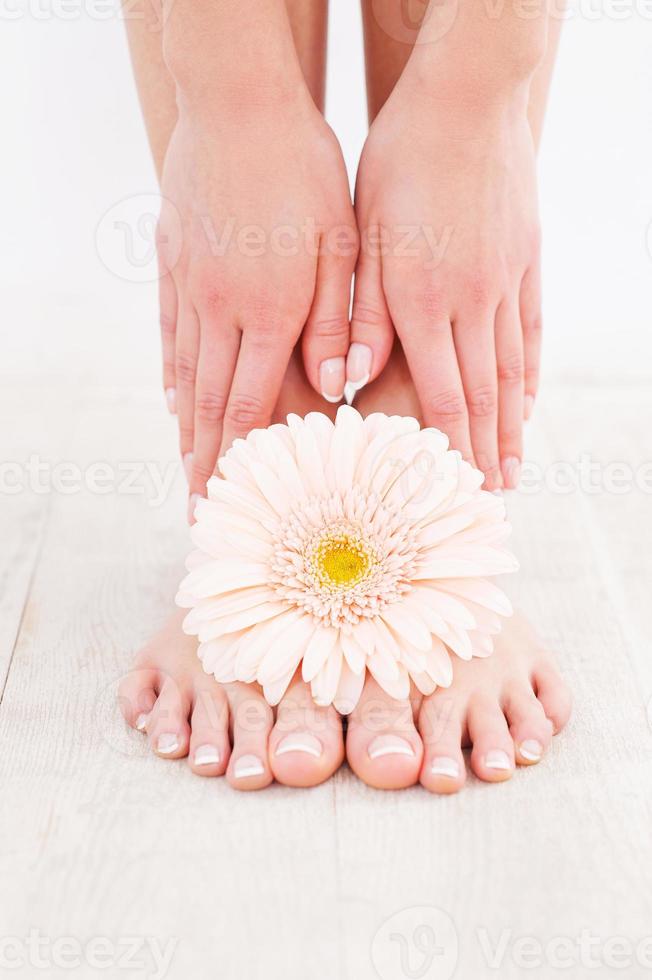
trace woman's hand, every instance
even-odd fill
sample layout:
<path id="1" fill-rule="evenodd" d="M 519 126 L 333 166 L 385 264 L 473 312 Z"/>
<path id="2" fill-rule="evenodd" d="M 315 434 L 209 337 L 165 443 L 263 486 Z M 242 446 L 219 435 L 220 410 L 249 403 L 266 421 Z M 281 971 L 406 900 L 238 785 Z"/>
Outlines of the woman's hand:
<path id="1" fill-rule="evenodd" d="M 522 455 L 522 421 L 531 409 L 537 386 L 540 329 L 539 232 L 534 148 L 526 116 L 527 99 L 522 90 L 513 98 L 503 94 L 495 103 L 473 106 L 458 98 L 436 101 L 408 69 L 372 127 L 361 159 L 356 195 L 356 210 L 361 237 L 361 251 L 357 269 L 347 378 L 349 395 L 380 373 L 388 358 L 396 328 L 421 402 L 425 423 L 446 431 L 453 446 L 485 472 L 487 489 L 517 486 Z"/>
<path id="2" fill-rule="evenodd" d="M 238 437 L 270 423 L 290 357 L 302 332 L 304 360 L 310 383 L 332 403 L 341 400 L 345 379 L 345 359 L 349 346 L 349 309 L 351 282 L 358 251 L 358 236 L 340 145 L 305 91 L 299 87 L 281 97 L 270 86 L 255 92 L 239 86 L 232 100 L 179 101 L 179 118 L 168 149 L 162 180 L 163 205 L 159 223 L 160 297 L 165 389 L 178 414 L 181 450 L 189 477 L 192 508 L 194 494 L 203 494 L 219 455 Z"/>

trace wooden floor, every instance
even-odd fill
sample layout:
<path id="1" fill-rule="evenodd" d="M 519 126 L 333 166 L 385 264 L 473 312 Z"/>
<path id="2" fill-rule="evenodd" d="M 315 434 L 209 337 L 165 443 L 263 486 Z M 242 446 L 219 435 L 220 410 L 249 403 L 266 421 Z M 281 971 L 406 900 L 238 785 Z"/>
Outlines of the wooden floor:
<path id="1" fill-rule="evenodd" d="M 50 940 L 71 936 L 83 944 L 100 935 L 124 944 L 128 937 L 148 937 L 173 953 L 167 976 L 174 978 L 385 978 L 450 976 L 456 953 L 442 924 L 450 915 L 459 944 L 457 978 L 520 977 L 518 936 L 545 944 L 556 937 L 625 937 L 634 944 L 651 932 L 652 817 L 650 604 L 652 467 L 646 461 L 652 392 L 642 384 L 593 386 L 576 378 L 549 382 L 528 438 L 528 488 L 510 501 L 516 548 L 524 568 L 512 591 L 559 653 L 577 704 L 572 722 L 541 766 L 517 773 L 507 786 L 486 786 L 472 778 L 459 798 L 435 799 L 419 788 L 399 793 L 378 793 L 360 784 L 345 767 L 328 784 L 305 792 L 275 786 L 261 794 L 240 795 L 221 780 L 198 780 L 182 762 L 165 763 L 148 755 L 142 736 L 126 731 L 115 706 L 115 687 L 139 645 L 165 617 L 186 547 L 183 479 L 175 461 L 174 432 L 151 369 L 138 385 L 124 368 L 114 387 L 99 383 L 86 355 L 78 353 L 73 370 L 63 355 L 37 363 L 16 353 L 2 396 L 2 417 L 20 420 L 4 432 L 5 458 L 23 465 L 4 472 L 5 486 L 23 480 L 23 492 L 3 495 L 1 512 L 0 743 L 0 896 L 3 935 L 25 940 L 31 928 Z M 78 313 L 61 326 L 63 350 L 81 350 L 85 318 Z M 430 934 L 414 930 L 429 922 L 445 940 L 428 973 Z M 641 487 L 614 493 L 624 472 L 618 462 L 636 469 Z M 143 467 L 174 481 L 163 503 Z M 155 976 L 153 961 L 140 952 L 150 971 L 125 966 L 109 976 Z M 599 465 L 584 485 L 577 464 L 584 454 Z M 42 464 L 38 485 L 27 486 L 32 453 Z M 578 958 L 572 977 L 602 976 Z M 73 492 L 75 472 L 62 466 L 73 465 L 89 485 Z M 101 975 L 88 962 L 74 976 Z M 531 975 L 556 976 L 549 963 Z M 27 966 L 12 976 L 44 975 Z M 137 477 L 130 489 L 124 482 L 130 467 Z M 156 350 L 153 334 L 142 346 Z"/>

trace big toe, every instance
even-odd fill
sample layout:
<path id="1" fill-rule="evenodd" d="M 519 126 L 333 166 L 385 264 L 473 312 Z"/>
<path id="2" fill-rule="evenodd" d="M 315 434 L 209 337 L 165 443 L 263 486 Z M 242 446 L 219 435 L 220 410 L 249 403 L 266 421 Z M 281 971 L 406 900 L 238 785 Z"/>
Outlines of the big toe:
<path id="1" fill-rule="evenodd" d="M 346 742 L 347 759 L 352 770 L 368 785 L 381 789 L 400 789 L 416 783 L 421 766 L 423 746 L 414 724 L 412 706 L 408 699 L 397 700 L 390 697 L 371 675 L 367 675 L 359 702 L 350 716 Z"/>
<path id="2" fill-rule="evenodd" d="M 306 787 L 317 785 L 330 777 L 340 766 L 344 757 L 344 747 L 341 718 L 333 707 L 320 707 L 314 703 L 309 686 L 297 676 L 278 706 L 276 721 L 269 740 L 270 765 L 277 781 L 289 786 Z"/>

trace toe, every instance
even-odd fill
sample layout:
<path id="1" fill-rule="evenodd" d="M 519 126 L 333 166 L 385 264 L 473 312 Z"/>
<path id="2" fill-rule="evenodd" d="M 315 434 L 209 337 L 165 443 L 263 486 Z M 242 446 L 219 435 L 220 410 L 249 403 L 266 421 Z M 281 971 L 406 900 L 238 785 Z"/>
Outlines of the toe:
<path id="1" fill-rule="evenodd" d="M 371 676 L 367 675 L 359 702 L 350 716 L 346 742 L 346 753 L 349 764 L 356 775 L 370 786 L 381 789 L 397 789 L 407 787 L 417 782 L 422 761 L 423 745 L 414 725 L 411 701 L 392 699 Z"/>
<path id="2" fill-rule="evenodd" d="M 150 713 L 156 701 L 156 694 L 158 679 L 158 672 L 150 668 L 134 668 L 121 680 L 118 691 L 118 700 L 122 714 L 129 725 L 143 733 L 146 729 Z"/>
<path id="3" fill-rule="evenodd" d="M 448 689 L 440 688 L 433 694 L 424 698 L 419 712 L 418 725 L 424 748 L 423 764 L 421 769 L 420 780 L 425 788 L 435 793 L 446 794 L 457 792 L 465 783 L 466 773 L 461 747 L 463 727 L 462 718 L 462 706 L 457 693 Z"/>
<path id="4" fill-rule="evenodd" d="M 328 779 L 341 765 L 344 755 L 344 749 L 341 717 L 333 707 L 320 707 L 314 703 L 309 686 L 298 675 L 277 708 L 276 722 L 272 731 L 269 743 L 271 768 L 277 781 L 290 786 L 307 787 L 316 785 Z"/>
<path id="5" fill-rule="evenodd" d="M 564 728 L 570 718 L 572 702 L 570 692 L 559 672 L 554 665 L 548 662 L 534 671 L 534 684 L 537 696 L 547 717 L 552 723 L 555 735 Z"/>
<path id="6" fill-rule="evenodd" d="M 202 776 L 216 776 L 224 774 L 229 760 L 230 746 L 228 730 L 229 716 L 228 702 L 224 689 L 211 678 L 205 677 L 199 681 L 195 693 L 191 721 L 192 732 L 190 739 L 189 764 L 195 773 Z"/>
<path id="7" fill-rule="evenodd" d="M 150 714 L 147 724 L 147 733 L 152 750 L 162 758 L 169 759 L 176 759 L 187 756 L 190 732 L 188 718 L 191 700 L 188 690 L 172 677 L 168 677 L 164 682 L 157 700 Z"/>
<path id="8" fill-rule="evenodd" d="M 514 745 L 516 761 L 522 765 L 531 765 L 540 761 L 549 745 L 553 734 L 552 722 L 547 718 L 544 709 L 531 688 L 515 688 L 507 693 L 503 706 Z"/>
<path id="9" fill-rule="evenodd" d="M 497 698 L 486 695 L 472 700 L 469 704 L 467 722 L 469 738 L 472 743 L 471 766 L 476 775 L 483 780 L 491 782 L 499 782 L 510 778 L 514 770 L 515 763 L 513 742 L 509 732 L 506 720 Z"/>
<path id="10" fill-rule="evenodd" d="M 233 747 L 227 770 L 227 779 L 234 788 L 241 790 L 253 790 L 262 788 L 272 783 L 273 777 L 268 758 L 268 741 L 273 722 L 273 713 L 256 684 L 237 684 L 227 686 L 227 692 L 233 730 Z"/>

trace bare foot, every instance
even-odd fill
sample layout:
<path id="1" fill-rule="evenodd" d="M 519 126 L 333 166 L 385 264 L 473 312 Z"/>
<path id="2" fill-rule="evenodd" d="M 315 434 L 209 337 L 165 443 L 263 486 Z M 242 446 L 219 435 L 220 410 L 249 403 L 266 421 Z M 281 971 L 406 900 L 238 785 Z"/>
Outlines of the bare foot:
<path id="1" fill-rule="evenodd" d="M 491 657 L 464 662 L 455 657 L 453 684 L 426 697 L 403 702 L 393 700 L 368 676 L 360 702 L 350 717 L 345 753 L 354 772 L 370 786 L 397 789 L 420 781 L 430 791 L 451 793 L 459 789 L 466 778 L 461 746 L 472 744 L 471 765 L 477 776 L 488 781 L 502 781 L 512 774 L 515 764 L 531 764 L 540 760 L 553 734 L 565 725 L 570 711 L 570 696 L 551 658 L 522 619 L 509 620 Z M 159 634 L 137 655 L 135 666 L 121 684 L 119 695 L 124 716 L 130 725 L 147 733 L 152 749 L 164 759 L 187 757 L 194 772 L 206 776 L 224 775 L 235 789 L 260 789 L 275 780 L 290 786 L 313 786 L 325 780 L 339 767 L 345 754 L 341 719 L 333 707 L 319 708 L 313 703 L 309 688 L 297 675 L 274 714 L 256 685 L 221 685 L 204 672 L 196 652 L 196 640 L 181 633 L 182 614 L 177 612 Z M 360 394 L 358 406 L 364 415 L 374 411 L 419 416 L 419 409 L 404 359 L 398 345 L 384 374 Z M 296 357 L 289 370 L 277 416 L 281 420 L 291 411 L 329 410 L 310 388 Z"/>

